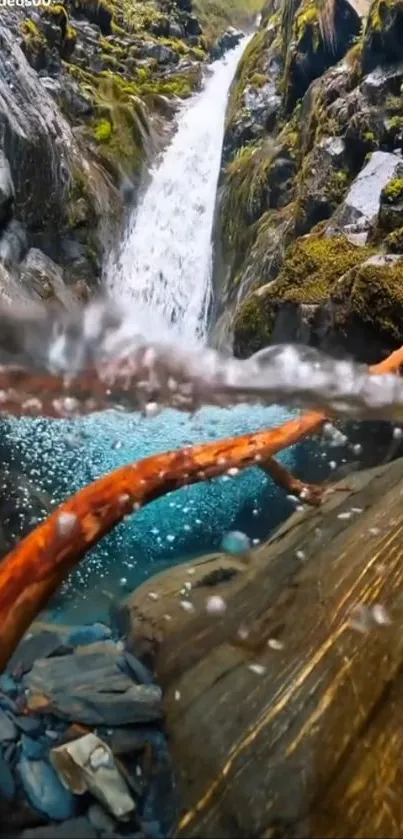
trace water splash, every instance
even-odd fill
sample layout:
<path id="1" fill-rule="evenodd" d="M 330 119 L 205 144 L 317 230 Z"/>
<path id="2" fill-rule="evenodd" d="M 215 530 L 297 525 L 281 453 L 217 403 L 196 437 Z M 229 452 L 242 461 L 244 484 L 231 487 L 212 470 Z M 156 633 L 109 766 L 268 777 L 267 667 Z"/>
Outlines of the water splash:
<path id="1" fill-rule="evenodd" d="M 371 375 L 368 368 L 350 361 L 333 359 L 311 348 L 285 345 L 269 347 L 247 360 L 236 360 L 199 346 L 191 348 L 183 341 L 177 341 L 168 328 L 164 336 L 162 327 L 155 341 L 150 320 L 147 338 L 140 331 L 141 316 L 133 319 L 121 314 L 109 304 L 93 303 L 80 312 L 69 314 L 37 309 L 34 317 L 16 315 L 10 307 L 0 313 L 0 394 L 1 411 L 20 416 L 37 416 L 70 417 L 110 408 L 141 410 L 151 416 L 166 407 L 188 412 L 196 411 L 204 405 L 230 406 L 242 403 L 289 406 L 296 408 L 311 407 L 344 417 L 364 419 L 383 419 L 398 422 L 403 420 L 403 380 L 394 374 Z M 158 332 L 157 317 L 153 316 L 154 333 Z"/>
<path id="2" fill-rule="evenodd" d="M 151 182 L 138 208 L 133 214 L 118 253 L 110 260 L 105 272 L 106 285 L 110 288 L 112 296 L 133 309 L 137 303 L 143 303 L 154 312 L 159 312 L 174 328 L 175 334 L 187 342 L 203 339 L 206 331 L 212 267 L 211 240 L 217 184 L 219 173 L 226 101 L 230 84 L 240 57 L 248 40 L 244 39 L 237 48 L 212 65 L 211 74 L 204 88 L 181 113 L 177 131 L 171 144 L 151 172 Z"/>

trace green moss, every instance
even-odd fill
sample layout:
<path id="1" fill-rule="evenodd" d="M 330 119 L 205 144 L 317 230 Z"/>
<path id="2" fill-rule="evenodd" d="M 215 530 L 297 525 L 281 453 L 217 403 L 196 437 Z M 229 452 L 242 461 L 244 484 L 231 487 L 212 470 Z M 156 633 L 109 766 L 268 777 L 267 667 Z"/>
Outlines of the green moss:
<path id="1" fill-rule="evenodd" d="M 264 76 L 266 67 L 267 57 L 267 49 L 270 42 L 269 33 L 265 29 L 257 31 L 249 43 L 239 63 L 232 87 L 230 93 L 227 110 L 226 122 L 227 128 L 235 121 L 242 109 L 245 90 L 248 85 L 252 83 L 252 78 L 256 76 Z"/>
<path id="2" fill-rule="evenodd" d="M 369 263 L 357 266 L 337 289 L 336 301 L 341 309 L 345 303 L 345 314 L 352 312 L 359 320 L 375 329 L 377 333 L 383 334 L 396 344 L 402 344 L 403 338 L 403 259 L 396 263 L 374 264 Z"/>
<path id="3" fill-rule="evenodd" d="M 403 178 L 395 178 L 390 181 L 383 189 L 381 198 L 382 202 L 393 205 L 403 200 Z"/>
<path id="4" fill-rule="evenodd" d="M 221 210 L 221 216 L 222 238 L 224 249 L 227 253 L 231 252 L 235 264 L 239 263 L 243 256 L 246 248 L 253 238 L 253 226 L 269 206 L 269 188 L 268 179 L 273 159 L 274 145 L 268 141 L 261 141 L 240 150 L 231 163 L 227 165 L 225 184 L 222 197 Z"/>
<path id="5" fill-rule="evenodd" d="M 300 238 L 288 251 L 284 266 L 278 277 L 270 286 L 268 292 L 272 299 L 283 300 L 304 303 L 319 303 L 327 298 L 335 282 L 349 270 L 366 259 L 373 253 L 372 249 L 355 246 L 342 236 L 334 237 L 329 239 L 311 234 Z"/>
<path id="6" fill-rule="evenodd" d="M 403 227 L 400 227 L 389 234 L 384 240 L 384 244 L 387 251 L 396 254 L 403 254 Z"/>
<path id="7" fill-rule="evenodd" d="M 94 128 L 94 137 L 98 143 L 102 143 L 106 142 L 111 139 L 112 133 L 112 128 L 111 124 L 108 119 L 103 119 L 96 124 Z"/>
<path id="8" fill-rule="evenodd" d="M 270 343 L 272 333 L 275 321 L 275 311 L 265 306 L 264 300 L 259 299 L 258 295 L 253 294 L 243 302 L 243 303 L 237 310 L 234 322 L 234 350 L 236 355 L 241 356 L 247 356 L 252 354 Z"/>
<path id="9" fill-rule="evenodd" d="M 258 88 L 263 87 L 267 82 L 267 77 L 264 73 L 254 72 L 250 79 L 250 83 L 253 87 L 257 87 Z"/>

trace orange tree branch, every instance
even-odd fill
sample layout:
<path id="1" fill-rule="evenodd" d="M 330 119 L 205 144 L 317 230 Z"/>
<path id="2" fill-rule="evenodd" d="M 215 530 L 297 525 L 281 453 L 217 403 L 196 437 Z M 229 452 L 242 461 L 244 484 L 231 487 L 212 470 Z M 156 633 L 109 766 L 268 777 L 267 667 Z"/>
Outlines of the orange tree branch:
<path id="1" fill-rule="evenodd" d="M 277 428 L 152 456 L 132 465 L 125 466 L 97 480 L 78 492 L 21 541 L 5 558 L 0 565 L 0 671 L 4 667 L 24 632 L 71 569 L 75 566 L 88 550 L 126 516 L 139 507 L 184 485 L 202 481 L 223 474 L 232 468 L 242 469 L 260 463 L 274 453 L 306 436 L 319 419 L 313 415 L 304 425 L 304 417 L 295 419 Z"/>
<path id="2" fill-rule="evenodd" d="M 276 428 L 153 456 L 132 465 L 125 466 L 99 479 L 78 492 L 20 542 L 7 556 L 0 565 L 0 670 L 4 668 L 24 632 L 67 574 L 96 543 L 127 515 L 137 508 L 179 487 L 223 474 L 230 468 L 243 469 L 252 465 L 261 465 L 277 452 L 300 441 L 320 428 L 326 417 L 322 412 L 309 412 Z M 373 373 L 382 373 L 397 369 L 403 364 L 403 347 L 381 363 L 370 368 Z M 276 463 L 277 477 L 280 472 Z"/>

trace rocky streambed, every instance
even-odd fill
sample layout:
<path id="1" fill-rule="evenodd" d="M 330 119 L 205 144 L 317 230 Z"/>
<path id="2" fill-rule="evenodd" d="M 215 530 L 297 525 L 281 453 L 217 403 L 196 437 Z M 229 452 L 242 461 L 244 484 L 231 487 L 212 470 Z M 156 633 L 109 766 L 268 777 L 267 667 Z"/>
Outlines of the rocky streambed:
<path id="1" fill-rule="evenodd" d="M 161 839 L 170 834 L 177 817 L 177 805 L 173 773 L 163 723 L 162 693 L 149 670 L 126 647 L 106 625 L 96 624 L 82 627 L 35 626 L 18 648 L 6 671 L 0 676 L 0 795 L 1 835 L 50 839 L 58 837 L 135 837 L 139 839 Z"/>

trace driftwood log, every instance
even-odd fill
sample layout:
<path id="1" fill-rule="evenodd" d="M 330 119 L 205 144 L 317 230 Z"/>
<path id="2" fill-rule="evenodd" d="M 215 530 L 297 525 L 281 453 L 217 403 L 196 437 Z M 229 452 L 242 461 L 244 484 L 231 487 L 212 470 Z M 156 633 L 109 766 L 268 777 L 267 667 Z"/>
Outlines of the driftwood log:
<path id="1" fill-rule="evenodd" d="M 133 645 L 144 653 L 154 651 L 157 676 L 165 691 L 167 722 L 183 805 L 176 837 L 225 838 L 240 837 L 317 837 L 377 839 L 403 837 L 403 460 L 350 476 L 349 487 L 328 497 L 322 507 L 293 515 L 246 566 L 227 558 L 213 557 L 163 573 L 142 586 L 126 603 L 124 616 L 130 625 Z M 206 612 L 206 598 L 217 593 L 225 599 L 226 612 L 215 616 Z M 184 580 L 192 581 L 191 599 L 196 611 L 185 611 L 182 604 Z"/>

